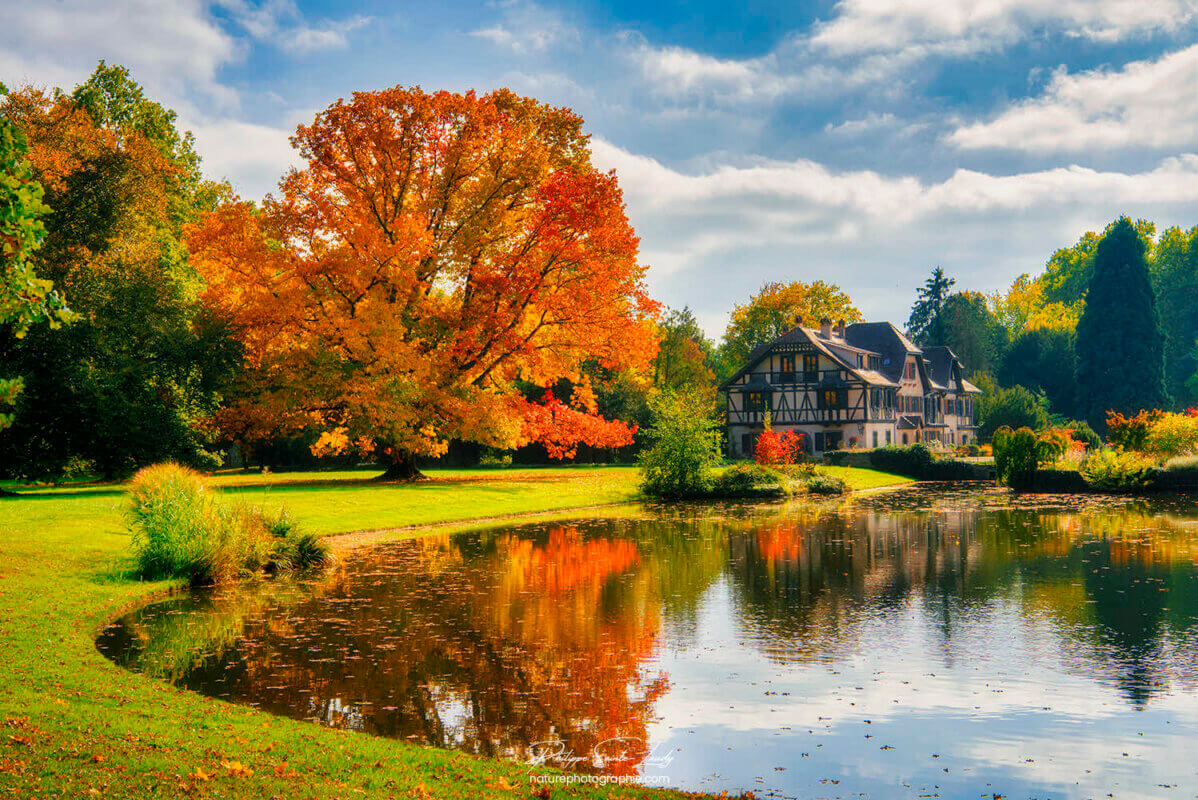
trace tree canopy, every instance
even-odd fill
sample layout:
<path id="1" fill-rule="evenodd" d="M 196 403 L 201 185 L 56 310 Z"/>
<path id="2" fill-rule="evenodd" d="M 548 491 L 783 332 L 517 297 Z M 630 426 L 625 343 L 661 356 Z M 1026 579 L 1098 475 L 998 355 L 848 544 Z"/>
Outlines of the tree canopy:
<path id="1" fill-rule="evenodd" d="M 721 345 L 721 360 L 730 372 L 742 366 L 754 348 L 761 344 L 769 342 L 798 325 L 817 326 L 822 318 L 855 322 L 862 320 L 862 316 L 847 294 L 834 284 L 818 280 L 810 283 L 797 281 L 767 283 L 745 303 L 736 305 L 733 309 Z"/>
<path id="2" fill-rule="evenodd" d="M 260 210 L 241 200 L 225 204 L 192 231 L 189 241 L 207 283 L 206 302 L 236 331 L 251 379 L 241 399 L 221 412 L 221 423 L 232 427 L 249 418 L 324 429 L 330 449 L 354 448 L 387 461 L 396 477 L 412 476 L 414 456 L 441 454 L 451 438 L 505 448 L 540 440 L 553 455 L 569 456 L 578 443 L 617 445 L 629 440 L 631 429 L 595 415 L 595 398 L 582 367 L 590 359 L 607 368 L 647 368 L 657 349 L 652 322 L 659 307 L 645 292 L 636 236 L 628 222 L 616 178 L 593 168 L 579 116 L 505 91 L 458 94 L 397 87 L 354 95 L 327 108 L 292 138 L 306 165 L 290 172 Z M 576 386 L 570 401 L 529 399 L 534 387 L 551 387 L 564 378 Z"/>
<path id="3" fill-rule="evenodd" d="M 941 266 L 936 266 L 922 287 L 917 290 L 917 297 L 907 323 L 907 334 L 918 344 L 922 345 L 944 338 L 940 329 L 941 319 L 941 312 L 955 280 L 946 276 Z"/>
<path id="4" fill-rule="evenodd" d="M 1080 401 L 1087 421 L 1097 430 L 1104 430 L 1108 410 L 1131 415 L 1143 408 L 1162 408 L 1167 404 L 1163 364 L 1163 339 L 1145 257 L 1146 245 L 1129 219 L 1122 217 L 1109 227 L 1095 249 L 1092 277 L 1086 292 L 1086 306 L 1077 327 L 1076 347 L 1078 362 L 1077 381 Z"/>
<path id="5" fill-rule="evenodd" d="M 16 402 L 15 422 L 0 438 L 0 462 L 22 475 L 54 475 L 76 463 L 110 476 L 126 473 L 140 465 L 169 457 L 198 464 L 204 460 L 204 421 L 217 402 L 220 383 L 231 362 L 231 343 L 222 335 L 220 322 L 202 315 L 198 300 L 199 283 L 181 241 L 182 225 L 222 190 L 200 180 L 189 140 L 173 130 L 173 114 L 145 98 L 126 70 L 102 64 L 74 93 L 25 88 L 5 97 L 0 113 L 27 136 L 32 176 L 45 187 L 45 238 L 29 259 L 40 277 L 51 281 L 77 318 L 59 331 L 45 324 L 32 325 L 24 338 L 0 331 L 0 372 L 21 377 L 24 387 Z"/>

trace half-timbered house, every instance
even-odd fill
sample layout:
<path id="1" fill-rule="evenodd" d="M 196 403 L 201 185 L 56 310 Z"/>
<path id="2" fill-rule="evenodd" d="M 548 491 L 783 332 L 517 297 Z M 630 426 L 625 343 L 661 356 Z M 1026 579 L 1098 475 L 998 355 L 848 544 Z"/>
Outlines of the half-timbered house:
<path id="1" fill-rule="evenodd" d="M 806 447 L 811 454 L 846 448 L 868 448 L 892 444 L 938 441 L 951 445 L 972 443 L 976 437 L 972 401 L 981 390 L 964 379 L 964 367 L 948 347 L 919 348 L 889 322 L 834 324 L 825 318 L 818 329 L 797 326 L 773 341 L 755 348 L 746 364 L 720 387 L 726 395 L 727 450 L 734 457 L 750 457 L 768 416 L 775 431 L 793 430 L 803 434 Z"/>

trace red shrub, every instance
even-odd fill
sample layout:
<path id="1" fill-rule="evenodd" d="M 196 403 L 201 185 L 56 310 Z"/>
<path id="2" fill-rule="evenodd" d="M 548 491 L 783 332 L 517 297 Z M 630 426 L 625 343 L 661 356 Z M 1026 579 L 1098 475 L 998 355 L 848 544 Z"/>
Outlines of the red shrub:
<path id="1" fill-rule="evenodd" d="M 805 453 L 803 445 L 803 434 L 788 430 L 780 434 L 772 429 L 767 428 L 757 439 L 755 450 L 755 459 L 758 464 L 765 466 L 775 466 L 790 465 L 802 460 Z"/>

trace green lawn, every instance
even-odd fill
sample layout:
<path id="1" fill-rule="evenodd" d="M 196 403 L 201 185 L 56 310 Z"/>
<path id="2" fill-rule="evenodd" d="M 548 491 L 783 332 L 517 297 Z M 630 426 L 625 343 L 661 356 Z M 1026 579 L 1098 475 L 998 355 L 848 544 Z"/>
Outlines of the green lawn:
<path id="1" fill-rule="evenodd" d="M 94 650 L 93 634 L 119 612 L 172 585 L 131 581 L 121 576 L 129 541 L 122 524 L 122 485 L 74 485 L 69 487 L 18 489 L 20 496 L 0 498 L 0 765 L 0 795 L 23 797 L 433 797 L 530 797 L 526 767 L 297 722 L 182 691 L 117 668 Z M 306 528 L 323 534 L 461 521 L 625 502 L 636 498 L 636 472 L 628 467 L 429 470 L 430 482 L 407 486 L 374 484 L 375 471 L 217 475 L 213 482 L 254 504 L 286 510 Z M 553 796 L 665 796 L 648 790 L 554 786 Z M 907 480 L 862 469 L 827 468 L 861 489 Z"/>

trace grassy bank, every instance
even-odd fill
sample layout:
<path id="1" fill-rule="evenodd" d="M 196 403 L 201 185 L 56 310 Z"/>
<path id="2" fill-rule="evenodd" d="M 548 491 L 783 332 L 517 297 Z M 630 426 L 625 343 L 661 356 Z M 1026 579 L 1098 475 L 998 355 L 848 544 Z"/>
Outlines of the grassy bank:
<path id="1" fill-rule="evenodd" d="M 129 543 L 122 521 L 124 487 L 117 485 L 88 485 L 50 489 L 17 489 L 19 496 L 0 498 L 0 652 L 0 794 L 21 797 L 437 797 L 529 797 L 526 767 L 298 722 L 213 700 L 132 674 L 108 662 L 94 649 L 93 634 L 110 617 L 171 585 L 130 581 L 120 576 Z M 561 510 L 629 501 L 636 497 L 636 472 L 628 467 L 430 471 L 431 481 L 413 486 L 379 485 L 370 471 L 219 475 L 213 480 L 225 490 L 270 509 L 285 508 L 309 530 L 325 534 Z M 665 796 L 645 789 L 554 787 L 553 796 Z M 839 468 L 854 489 L 905 481 L 868 470 Z"/>

